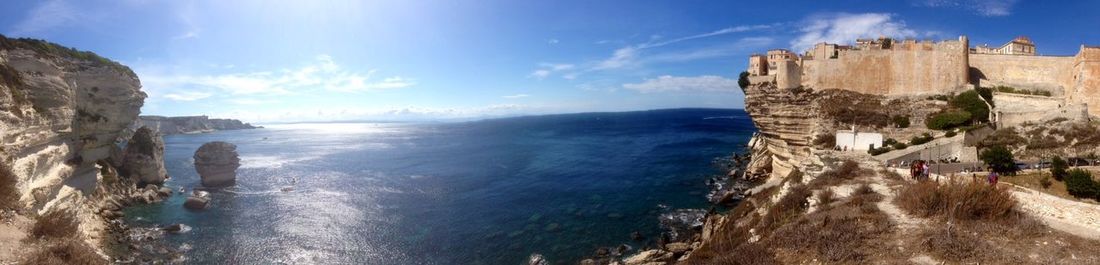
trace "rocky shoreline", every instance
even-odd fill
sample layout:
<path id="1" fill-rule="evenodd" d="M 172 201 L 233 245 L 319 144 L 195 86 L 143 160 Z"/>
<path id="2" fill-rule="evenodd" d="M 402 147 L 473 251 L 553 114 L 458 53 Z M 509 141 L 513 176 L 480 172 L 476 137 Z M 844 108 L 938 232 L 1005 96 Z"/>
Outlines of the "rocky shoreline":
<path id="1" fill-rule="evenodd" d="M 713 205 L 708 209 L 672 209 L 663 205 L 658 205 L 664 212 L 658 218 L 661 232 L 651 238 L 638 231 L 631 233 L 630 240 L 644 245 L 636 251 L 626 242 L 613 247 L 600 247 L 595 249 L 592 255 L 581 260 L 579 264 L 588 265 L 623 264 L 624 265 L 663 264 L 675 262 L 688 255 L 693 250 L 699 248 L 708 233 L 708 226 L 712 226 L 717 222 L 711 217 L 719 216 L 719 209 L 725 209 L 735 205 L 747 196 L 749 191 L 756 183 L 744 179 L 743 177 L 751 160 L 751 152 L 747 150 L 714 160 L 714 164 L 725 174 L 716 174 L 705 179 L 708 189 L 705 199 Z M 545 265 L 551 262 L 541 255 L 536 253 L 529 256 L 527 263 L 531 265 Z"/>

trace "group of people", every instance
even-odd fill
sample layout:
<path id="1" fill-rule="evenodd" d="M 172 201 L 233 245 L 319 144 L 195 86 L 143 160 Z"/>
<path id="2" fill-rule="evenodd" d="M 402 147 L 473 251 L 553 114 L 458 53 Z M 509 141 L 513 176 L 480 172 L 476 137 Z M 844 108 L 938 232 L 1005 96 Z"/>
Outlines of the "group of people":
<path id="1" fill-rule="evenodd" d="M 929 175 L 929 166 L 927 161 L 921 160 L 914 160 L 910 165 L 910 173 L 912 178 L 919 180 L 924 179 L 928 179 Z"/>

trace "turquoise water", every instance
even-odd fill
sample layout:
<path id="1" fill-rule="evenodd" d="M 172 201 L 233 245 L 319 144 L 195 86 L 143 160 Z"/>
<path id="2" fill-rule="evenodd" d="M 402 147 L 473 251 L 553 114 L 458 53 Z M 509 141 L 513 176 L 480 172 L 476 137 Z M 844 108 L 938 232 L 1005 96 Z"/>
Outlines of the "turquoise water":
<path id="1" fill-rule="evenodd" d="M 630 242 L 630 233 L 638 230 L 652 239 L 659 233 L 657 216 L 669 208 L 706 208 L 704 178 L 718 172 L 712 161 L 741 149 L 755 129 L 742 110 L 683 109 L 619 113 L 593 113 L 526 117 L 455 123 L 345 123 L 272 125 L 265 129 L 215 132 L 207 134 L 166 136 L 166 164 L 172 189 L 199 187 L 191 156 L 202 143 L 219 140 L 235 143 L 242 159 L 236 187 L 212 192 L 214 207 L 198 213 L 182 209 L 183 196 L 175 195 L 165 203 L 127 209 L 128 222 L 140 226 L 184 223 L 194 228 L 188 233 L 164 237 L 169 246 L 182 247 L 189 263 L 458 264 L 519 264 L 531 253 L 541 253 L 555 263 L 573 264 L 599 247 L 630 243 L 637 247 L 647 242 Z"/>

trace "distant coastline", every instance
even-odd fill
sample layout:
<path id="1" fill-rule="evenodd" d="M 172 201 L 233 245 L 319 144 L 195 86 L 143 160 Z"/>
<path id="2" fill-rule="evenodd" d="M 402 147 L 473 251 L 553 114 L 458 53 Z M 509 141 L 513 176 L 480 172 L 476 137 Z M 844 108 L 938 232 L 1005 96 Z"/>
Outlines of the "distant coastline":
<path id="1" fill-rule="evenodd" d="M 129 127 L 127 131 L 132 132 L 139 128 L 144 126 L 154 130 L 163 135 L 180 134 L 190 134 L 205 133 L 224 130 L 230 130 L 251 129 L 264 128 L 261 126 L 257 126 L 234 119 L 220 119 L 210 118 L 204 115 L 198 116 L 181 116 L 173 117 L 146 115 L 142 115 Z"/>

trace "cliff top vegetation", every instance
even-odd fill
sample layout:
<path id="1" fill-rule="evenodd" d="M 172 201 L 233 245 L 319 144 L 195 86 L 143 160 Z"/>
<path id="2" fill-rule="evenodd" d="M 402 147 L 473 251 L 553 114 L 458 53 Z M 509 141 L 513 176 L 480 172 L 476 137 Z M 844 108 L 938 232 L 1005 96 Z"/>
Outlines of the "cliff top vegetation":
<path id="1" fill-rule="evenodd" d="M 8 38 L 0 33 L 0 50 L 25 49 L 32 50 L 45 55 L 85 61 L 108 66 L 121 73 L 131 76 L 137 76 L 130 68 L 115 61 L 108 59 L 90 51 L 84 51 L 43 40 L 30 38 Z"/>

